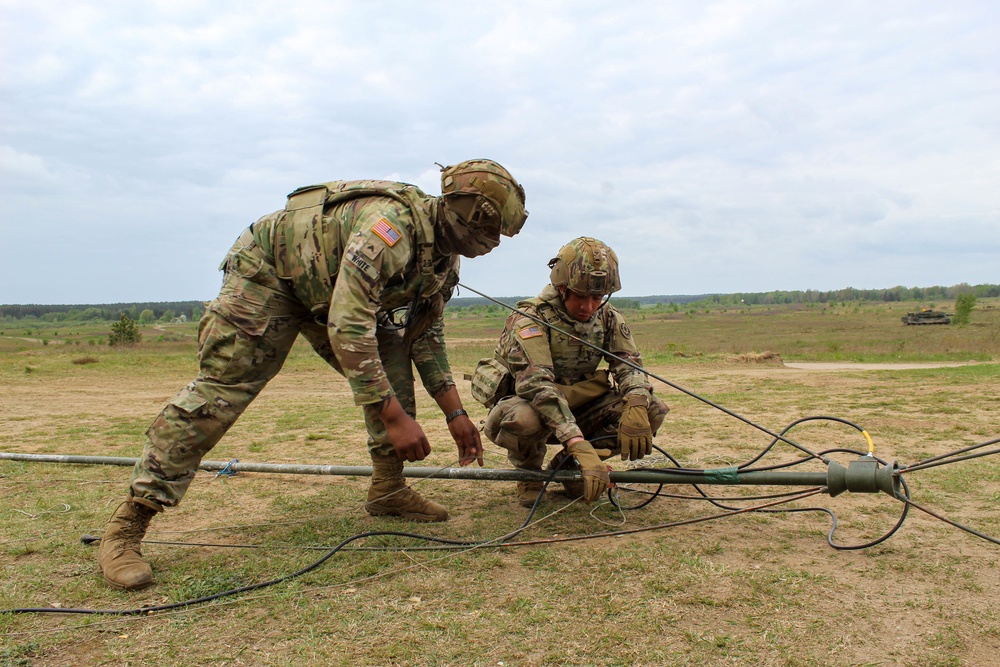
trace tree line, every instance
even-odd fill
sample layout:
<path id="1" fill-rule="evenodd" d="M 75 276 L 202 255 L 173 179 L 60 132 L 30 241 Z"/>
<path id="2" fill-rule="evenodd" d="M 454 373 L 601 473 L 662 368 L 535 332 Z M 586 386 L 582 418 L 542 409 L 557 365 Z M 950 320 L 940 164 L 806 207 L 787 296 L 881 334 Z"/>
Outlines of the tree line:
<path id="1" fill-rule="evenodd" d="M 971 294 L 978 298 L 1000 297 L 1000 285 L 990 284 L 970 285 L 966 282 L 951 286 L 911 287 L 896 286 L 892 288 L 863 290 L 850 287 L 838 290 L 826 291 L 779 291 L 760 293 L 737 293 L 729 295 L 713 295 L 710 300 L 716 303 L 761 305 L 780 304 L 844 302 L 886 302 L 952 300 L 963 294 Z"/>
<path id="2" fill-rule="evenodd" d="M 73 305 L 44 305 L 40 304 L 18 305 L 0 305 L 0 320 L 38 320 L 48 322 L 75 321 L 118 321 L 123 313 L 132 320 L 144 323 L 159 321 L 171 321 L 182 316 L 188 320 L 198 320 L 204 312 L 205 303 L 201 301 L 180 301 L 175 302 L 97 304 Z"/>
<path id="3" fill-rule="evenodd" d="M 850 302 L 951 301 L 963 294 L 970 294 L 978 298 L 1000 297 L 1000 285 L 959 283 L 951 286 L 911 287 L 898 286 L 885 289 L 859 289 L 850 287 L 832 291 L 802 290 L 759 292 L 739 292 L 728 294 L 675 295 L 658 295 L 635 297 L 613 297 L 610 302 L 621 310 L 632 310 L 657 304 L 672 305 L 699 303 L 711 303 L 723 305 L 767 305 Z M 123 313 L 130 319 L 137 322 L 171 321 L 175 318 L 198 320 L 204 312 L 205 303 L 200 301 L 180 301 L 174 302 L 98 304 L 78 305 L 0 305 L 0 321 L 21 320 L 39 320 L 48 322 L 97 320 L 102 321 L 118 321 Z M 480 316 L 506 314 L 506 309 L 482 297 L 457 297 L 450 300 L 447 307 L 449 312 L 466 316 Z M 498 300 L 511 305 L 526 297 L 505 297 Z"/>
<path id="4" fill-rule="evenodd" d="M 610 303 L 620 310 L 634 310 L 654 305 L 677 306 L 684 304 L 715 304 L 732 306 L 854 302 L 910 302 L 952 301 L 962 294 L 970 294 L 978 298 L 1000 297 L 1000 285 L 959 283 L 951 286 L 913 287 L 898 286 L 886 289 L 859 289 L 850 287 L 832 291 L 802 290 L 759 292 L 740 292 L 727 294 L 675 295 L 658 295 L 634 297 L 612 297 Z M 466 315 L 486 315 L 506 313 L 506 309 L 486 299 L 480 297 L 452 298 L 447 309 Z M 510 297 L 497 299 L 512 306 L 525 297 Z"/>

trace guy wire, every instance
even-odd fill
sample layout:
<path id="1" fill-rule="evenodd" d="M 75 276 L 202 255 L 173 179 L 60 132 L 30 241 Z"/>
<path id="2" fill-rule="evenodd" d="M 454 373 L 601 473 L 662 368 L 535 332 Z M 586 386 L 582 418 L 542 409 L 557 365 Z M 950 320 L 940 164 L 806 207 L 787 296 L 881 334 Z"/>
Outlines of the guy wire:
<path id="1" fill-rule="evenodd" d="M 630 367 L 722 412 L 744 423 L 794 447 L 814 458 L 818 458 L 828 463 L 826 459 L 821 458 L 807 448 L 741 415 L 698 394 L 662 377 L 643 367 L 576 336 L 518 308 L 483 293 L 460 282 L 458 286 L 476 294 L 513 312 L 521 315 L 556 332 L 569 337 L 582 344 L 625 364 Z"/>

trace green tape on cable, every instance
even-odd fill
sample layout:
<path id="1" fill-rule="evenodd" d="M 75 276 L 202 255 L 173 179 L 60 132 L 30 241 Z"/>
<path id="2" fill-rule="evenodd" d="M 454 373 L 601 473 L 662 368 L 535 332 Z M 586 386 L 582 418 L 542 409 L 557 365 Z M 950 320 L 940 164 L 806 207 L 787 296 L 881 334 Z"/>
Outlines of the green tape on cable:
<path id="1" fill-rule="evenodd" d="M 705 482 L 712 484 L 737 484 L 739 471 L 737 467 L 728 467 L 730 468 L 710 469 L 704 470 Z"/>

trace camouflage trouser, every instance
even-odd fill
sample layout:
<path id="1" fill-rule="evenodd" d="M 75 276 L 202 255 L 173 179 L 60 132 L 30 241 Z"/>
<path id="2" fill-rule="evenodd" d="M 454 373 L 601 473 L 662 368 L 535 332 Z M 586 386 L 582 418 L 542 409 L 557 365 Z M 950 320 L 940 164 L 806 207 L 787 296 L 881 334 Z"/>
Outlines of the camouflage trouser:
<path id="1" fill-rule="evenodd" d="M 274 268 L 252 244 L 250 235 L 244 233 L 227 256 L 225 279 L 219 296 L 210 303 L 199 325 L 199 372 L 197 378 L 171 399 L 149 427 L 143 452 L 133 469 L 130 494 L 170 506 L 177 506 L 187 490 L 203 457 L 211 450 L 266 385 L 279 371 L 299 333 L 310 342 L 315 351 L 337 371 L 343 373 L 330 344 L 325 324 L 318 323 L 294 295 L 289 285 L 278 278 Z M 399 332 L 378 330 L 379 353 L 393 389 L 407 413 L 415 417 L 415 397 L 412 366 Z M 376 407 L 365 405 L 364 410 L 369 449 L 378 455 L 393 453 Z"/>
<path id="2" fill-rule="evenodd" d="M 531 469 L 540 469 L 545 458 L 547 444 L 559 444 L 552 430 L 544 424 L 529 402 L 517 396 L 508 396 L 497 403 L 491 410 L 486 420 L 484 433 L 490 441 L 508 450 L 508 459 L 516 467 Z M 617 431 L 624 405 L 623 397 L 613 390 L 604 396 L 573 410 L 574 417 L 585 438 L 597 449 L 610 449 L 612 455 L 620 454 Z M 654 395 L 650 399 L 648 413 L 652 432 L 656 434 L 670 408 L 660 399 Z"/>

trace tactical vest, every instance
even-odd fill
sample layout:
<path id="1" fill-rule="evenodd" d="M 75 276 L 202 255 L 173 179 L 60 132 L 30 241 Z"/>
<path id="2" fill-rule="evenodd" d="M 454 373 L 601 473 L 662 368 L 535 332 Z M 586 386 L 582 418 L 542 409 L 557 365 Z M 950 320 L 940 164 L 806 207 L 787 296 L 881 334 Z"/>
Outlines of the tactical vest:
<path id="1" fill-rule="evenodd" d="M 339 230 L 331 229 L 332 221 L 322 215 L 325 208 L 363 197 L 386 197 L 399 201 L 411 211 L 414 228 L 415 263 L 404 279 L 391 281 L 381 295 L 383 309 L 390 310 L 412 303 L 416 297 L 427 298 L 454 287 L 458 280 L 458 257 L 441 258 L 435 267 L 433 254 L 434 234 L 429 198 L 415 186 L 390 181 L 372 180 L 352 181 L 334 181 L 299 188 L 289 195 L 283 219 L 274 226 L 272 242 L 276 270 L 281 278 L 291 281 L 296 294 L 315 316 L 325 317 L 330 305 L 329 300 L 344 251 L 341 246 Z M 298 270 L 289 253 L 290 248 L 296 248 L 300 257 L 308 259 L 312 271 Z"/>
<path id="2" fill-rule="evenodd" d="M 604 347 L 608 324 L 605 319 L 609 311 L 603 307 L 590 324 L 570 322 L 563 318 L 552 304 L 542 298 L 531 298 L 517 303 L 518 307 L 527 312 L 532 311 L 544 325 L 546 346 L 555 374 L 555 382 L 566 398 L 572 410 L 605 395 L 611 388 L 608 371 L 597 369 L 603 358 L 600 348 Z M 503 335 L 492 357 L 480 359 L 471 378 L 472 396 L 489 409 L 502 399 L 515 393 L 514 381 L 506 360 L 512 342 L 517 334 L 509 330 L 510 339 Z M 578 338 L 597 346 L 598 350 L 583 343 Z M 533 363 L 539 363 L 539 359 L 532 359 Z"/>
<path id="3" fill-rule="evenodd" d="M 598 312 L 596 317 L 588 324 L 572 322 L 561 317 L 554 306 L 545 300 L 536 297 L 521 302 L 531 306 L 539 318 L 551 326 L 545 327 L 552 359 L 557 384 L 569 385 L 581 381 L 595 372 L 603 357 L 600 351 L 605 345 L 606 323 L 604 319 L 607 311 L 603 308 Z M 597 350 L 576 339 L 583 340 L 597 347 Z M 560 332 L 572 333 L 576 338 Z"/>

